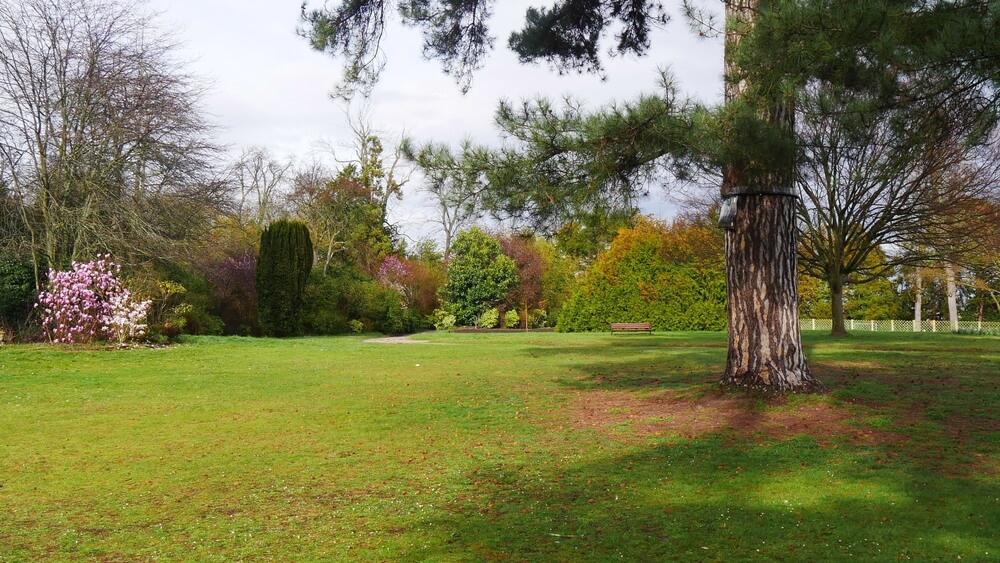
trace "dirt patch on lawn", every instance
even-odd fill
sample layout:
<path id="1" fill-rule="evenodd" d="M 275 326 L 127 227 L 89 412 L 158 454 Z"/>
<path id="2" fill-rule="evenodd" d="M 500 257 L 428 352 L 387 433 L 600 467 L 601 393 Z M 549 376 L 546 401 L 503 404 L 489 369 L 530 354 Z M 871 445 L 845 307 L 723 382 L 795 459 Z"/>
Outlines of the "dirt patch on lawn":
<path id="1" fill-rule="evenodd" d="M 757 400 L 718 393 L 700 397 L 683 396 L 674 391 L 665 391 L 643 396 L 621 391 L 582 391 L 568 405 L 570 424 L 578 428 L 593 428 L 611 433 L 617 427 L 627 423 L 630 435 L 639 438 L 660 434 L 693 438 L 708 434 L 719 433 L 740 437 L 783 439 L 803 435 L 810 436 L 822 444 L 846 439 L 849 443 L 862 444 L 898 443 L 905 438 L 896 433 L 850 423 L 853 417 L 847 407 L 821 402 L 782 407 L 788 403 L 779 399 L 768 403 L 766 408 Z"/>

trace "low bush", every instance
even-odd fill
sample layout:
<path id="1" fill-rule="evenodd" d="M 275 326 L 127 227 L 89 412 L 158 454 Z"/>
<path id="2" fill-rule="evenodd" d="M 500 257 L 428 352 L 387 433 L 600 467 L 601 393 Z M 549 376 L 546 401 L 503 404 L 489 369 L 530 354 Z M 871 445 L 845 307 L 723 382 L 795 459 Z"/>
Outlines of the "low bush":
<path id="1" fill-rule="evenodd" d="M 548 313 L 545 309 L 535 309 L 530 312 L 529 319 L 529 328 L 543 328 L 552 326 Z"/>
<path id="2" fill-rule="evenodd" d="M 500 314 L 498 308 L 488 308 L 480 316 L 477 323 L 478 328 L 492 329 L 498 326 L 500 318 Z"/>
<path id="3" fill-rule="evenodd" d="M 422 319 L 420 314 L 406 306 L 405 299 L 398 291 L 385 289 L 381 301 L 384 308 L 380 313 L 375 323 L 375 330 L 387 334 L 402 334 L 414 332 L 422 327 Z"/>
<path id="4" fill-rule="evenodd" d="M 503 324 L 505 328 L 520 328 L 520 318 L 518 312 L 513 310 L 509 310 L 505 312 L 503 319 Z"/>
<path id="5" fill-rule="evenodd" d="M 225 328 L 223 320 L 210 312 L 213 302 L 213 289 L 208 281 L 184 265 L 170 262 L 161 262 L 147 265 L 129 277 L 128 284 L 137 293 L 149 298 L 151 302 L 147 340 L 158 343 L 174 341 L 182 334 L 203 335 L 222 335 Z"/>
<path id="6" fill-rule="evenodd" d="M 455 327 L 456 323 L 456 316 L 443 309 L 438 309 L 433 312 L 430 320 L 433 326 L 436 330 L 449 330 Z"/>
<path id="7" fill-rule="evenodd" d="M 319 269 L 312 272 L 304 294 L 301 314 L 304 332 L 313 335 L 341 334 L 351 332 L 376 331 L 388 334 L 404 334 L 430 326 L 427 320 L 418 310 L 411 306 L 402 292 L 394 288 L 385 286 L 351 265 L 341 263 L 332 265 L 325 276 Z"/>
<path id="8" fill-rule="evenodd" d="M 311 335 L 322 335 L 341 334 L 350 331 L 347 314 L 344 310 L 346 298 L 345 284 L 343 280 L 324 276 L 321 271 L 316 270 L 311 273 L 304 292 L 302 309 L 300 313 L 304 332 Z"/>
<path id="9" fill-rule="evenodd" d="M 20 327 L 26 323 L 37 297 L 32 266 L 15 256 L 7 255 L 0 255 L 0 325 L 10 327 L 9 332 L 13 332 L 13 328 Z M 8 334 L 8 338 L 12 338 L 13 334 Z"/>

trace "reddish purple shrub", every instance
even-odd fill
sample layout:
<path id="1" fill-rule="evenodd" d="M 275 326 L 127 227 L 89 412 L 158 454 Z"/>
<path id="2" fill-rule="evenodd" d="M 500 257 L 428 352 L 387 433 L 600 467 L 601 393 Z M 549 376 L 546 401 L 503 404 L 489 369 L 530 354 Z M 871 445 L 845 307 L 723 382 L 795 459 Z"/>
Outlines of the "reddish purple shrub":
<path id="1" fill-rule="evenodd" d="M 220 260 L 206 263 L 203 268 L 214 289 L 213 295 L 215 303 L 213 313 L 223 320 L 226 334 L 257 335 L 261 333 L 257 310 L 256 271 L 256 252 L 252 249 L 234 250 Z"/>

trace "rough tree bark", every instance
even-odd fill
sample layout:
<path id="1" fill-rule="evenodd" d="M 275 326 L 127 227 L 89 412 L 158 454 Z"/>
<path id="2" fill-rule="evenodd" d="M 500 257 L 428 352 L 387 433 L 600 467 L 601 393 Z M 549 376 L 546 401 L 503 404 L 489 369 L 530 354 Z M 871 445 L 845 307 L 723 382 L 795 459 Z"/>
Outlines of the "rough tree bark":
<path id="1" fill-rule="evenodd" d="M 791 193 L 794 162 L 778 160 L 764 177 L 748 178 L 744 170 L 736 166 L 727 166 L 723 172 L 722 197 L 736 197 L 737 211 L 734 224 L 726 234 L 725 254 L 726 260 L 728 332 L 729 345 L 726 369 L 720 380 L 721 386 L 771 395 L 823 391 L 823 385 L 811 375 L 801 344 L 797 293 L 796 222 L 796 199 L 784 193 Z M 726 5 L 726 77 L 725 94 L 727 104 L 739 101 L 747 91 L 747 84 L 740 79 L 732 57 L 761 0 L 727 0 Z M 768 113 L 762 117 L 792 133 L 794 114 L 789 103 L 777 100 Z"/>
<path id="2" fill-rule="evenodd" d="M 829 282 L 831 293 L 832 317 L 832 326 L 831 335 L 837 337 L 847 336 L 844 311 L 844 283 L 842 279 L 835 279 Z"/>

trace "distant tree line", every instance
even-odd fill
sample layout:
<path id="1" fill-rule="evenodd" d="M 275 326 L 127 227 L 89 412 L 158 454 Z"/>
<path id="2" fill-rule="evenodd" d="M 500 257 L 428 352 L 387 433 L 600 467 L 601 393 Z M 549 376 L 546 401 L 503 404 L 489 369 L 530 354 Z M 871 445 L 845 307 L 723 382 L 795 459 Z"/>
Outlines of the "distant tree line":
<path id="1" fill-rule="evenodd" d="M 398 140 L 373 128 L 365 117 L 351 118 L 350 145 L 323 160 L 295 161 L 252 146 L 231 157 L 213 142 L 211 126 L 199 108 L 203 85 L 176 62 L 174 44 L 156 32 L 155 19 L 126 2 L 28 0 L 0 5 L 0 330 L 24 339 L 39 338 L 41 324 L 33 305 L 49 283 L 48 274 L 108 253 L 123 266 L 123 278 L 137 298 L 150 301 L 148 337 L 167 340 L 182 334 L 285 335 L 361 332 L 405 333 L 425 328 L 463 326 L 605 330 L 616 321 L 647 321 L 659 330 L 721 330 L 727 327 L 725 248 L 718 197 L 701 198 L 682 216 L 668 223 L 640 215 L 638 202 L 662 182 L 702 189 L 713 181 L 733 147 L 716 146 L 734 123 L 752 129 L 755 122 L 683 99 L 668 75 L 653 94 L 590 111 L 571 99 L 560 105 L 543 99 L 500 103 L 496 119 L 505 142 L 500 148 Z M 843 318 L 1000 318 L 1000 205 L 997 198 L 997 134 L 989 115 L 992 101 L 975 86 L 948 82 L 950 74 L 922 76 L 919 104 L 892 104 L 876 92 L 840 87 L 837 80 L 819 77 L 802 84 L 795 107 L 792 185 L 801 277 L 797 303 L 803 315 L 835 318 L 834 331 L 843 332 Z M 390 218 L 407 185 L 418 187 L 431 202 L 441 241 L 408 241 Z"/>

